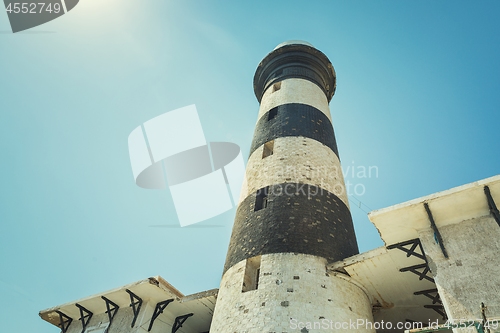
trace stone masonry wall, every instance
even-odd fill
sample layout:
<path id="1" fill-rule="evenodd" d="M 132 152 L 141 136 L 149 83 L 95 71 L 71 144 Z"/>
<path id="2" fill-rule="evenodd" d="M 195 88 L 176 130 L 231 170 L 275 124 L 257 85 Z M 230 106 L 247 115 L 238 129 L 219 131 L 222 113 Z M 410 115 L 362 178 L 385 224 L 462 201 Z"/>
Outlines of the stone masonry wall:
<path id="1" fill-rule="evenodd" d="M 485 313 L 487 318 L 500 317 L 500 227 L 490 215 L 439 228 L 449 259 L 445 258 L 435 240 L 434 233 L 430 228 L 420 232 L 420 238 L 423 246 L 440 295 L 449 318 L 457 320 L 472 320 L 481 318 L 481 301 L 487 308 Z"/>
<path id="2" fill-rule="evenodd" d="M 335 329 L 335 323 L 341 324 L 361 319 L 373 322 L 370 301 L 364 291 L 355 285 L 339 277 L 331 276 L 326 273 L 326 260 L 315 256 L 289 253 L 262 255 L 261 262 L 258 288 L 254 290 L 242 292 L 242 285 L 245 272 L 246 260 L 241 261 L 229 269 L 223 276 L 210 332 L 215 333 L 244 333 L 341 332 L 350 332 L 367 333 L 376 331 L 367 329 Z"/>
<path id="3" fill-rule="evenodd" d="M 265 158 L 262 158 L 264 146 L 261 146 L 251 155 L 247 164 L 246 175 L 243 184 L 240 199 L 240 203 L 250 194 L 265 186 L 287 182 L 292 182 L 308 184 L 318 186 L 336 195 L 349 207 L 342 171 L 338 157 L 330 148 L 315 140 L 303 137 L 284 137 L 275 139 L 273 154 Z"/>
<path id="4" fill-rule="evenodd" d="M 282 80 L 280 89 L 275 91 L 272 86 L 266 90 L 263 96 L 261 104 L 259 109 L 258 120 L 271 109 L 277 106 L 289 103 L 297 103 L 309 105 L 321 111 L 331 120 L 331 118 L 328 101 L 323 91 L 315 84 L 307 80 L 301 79 L 287 79 L 283 81 Z"/>

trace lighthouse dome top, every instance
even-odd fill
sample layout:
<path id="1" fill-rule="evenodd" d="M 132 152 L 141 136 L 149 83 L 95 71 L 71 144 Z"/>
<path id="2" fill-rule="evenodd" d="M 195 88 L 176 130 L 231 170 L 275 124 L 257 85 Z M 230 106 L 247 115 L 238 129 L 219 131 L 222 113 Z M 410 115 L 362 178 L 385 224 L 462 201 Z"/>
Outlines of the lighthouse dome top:
<path id="1" fill-rule="evenodd" d="M 336 84 L 336 75 L 333 67 L 328 57 L 308 42 L 299 40 L 289 40 L 280 44 L 261 61 L 254 76 L 254 90 L 258 101 L 260 102 L 265 91 L 275 83 L 294 78 L 307 80 L 317 85 L 325 94 L 329 103 L 335 92 Z"/>
<path id="2" fill-rule="evenodd" d="M 301 40 L 290 40 L 279 44 L 273 49 L 275 50 L 284 46 L 289 45 L 304 45 L 312 47 L 314 47 L 311 43 Z"/>

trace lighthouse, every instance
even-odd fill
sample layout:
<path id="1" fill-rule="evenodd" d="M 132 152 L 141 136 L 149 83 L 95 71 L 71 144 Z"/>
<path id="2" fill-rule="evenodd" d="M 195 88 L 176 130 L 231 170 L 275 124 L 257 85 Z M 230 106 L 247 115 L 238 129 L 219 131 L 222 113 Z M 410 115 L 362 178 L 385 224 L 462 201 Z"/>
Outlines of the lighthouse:
<path id="1" fill-rule="evenodd" d="M 146 278 L 108 291 L 40 311 L 41 318 L 59 328 L 62 333 L 191 333 L 195 332 L 228 333 L 357 332 L 361 333 L 426 332 L 475 327 L 479 331 L 500 332 L 499 276 L 500 272 L 500 212 L 500 175 L 374 211 L 368 215 L 386 245 L 359 254 L 328 104 L 335 93 L 336 77 L 332 64 L 324 54 L 308 43 L 291 41 L 279 45 L 261 61 L 254 76 L 254 90 L 260 105 L 253 139 L 220 287 L 186 296 L 160 276 Z"/>
<path id="2" fill-rule="evenodd" d="M 328 272 L 327 265 L 358 254 L 358 248 L 349 207 L 329 106 L 336 89 L 336 73 L 327 56 L 307 42 L 289 41 L 279 45 L 260 62 L 254 77 L 254 91 L 260 105 L 245 175 L 210 331 L 218 333 L 251 332 L 284 332 L 349 331 L 348 324 L 359 320 L 372 321 L 371 300 L 364 289 L 346 274 Z M 357 327 L 356 332 L 376 332 L 372 329 L 361 329 Z"/>

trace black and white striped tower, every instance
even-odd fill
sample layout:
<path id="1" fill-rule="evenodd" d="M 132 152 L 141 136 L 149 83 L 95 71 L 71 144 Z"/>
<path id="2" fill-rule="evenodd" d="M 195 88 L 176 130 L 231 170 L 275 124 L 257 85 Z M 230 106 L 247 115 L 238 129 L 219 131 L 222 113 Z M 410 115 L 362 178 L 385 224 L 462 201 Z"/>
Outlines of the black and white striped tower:
<path id="1" fill-rule="evenodd" d="M 372 319 L 370 300 L 363 290 L 347 276 L 341 274 L 331 275 L 326 272 L 326 264 L 344 259 L 358 253 L 358 249 L 349 207 L 328 104 L 335 92 L 336 78 L 333 66 L 325 55 L 307 42 L 291 41 L 279 45 L 260 62 L 254 78 L 254 88 L 260 107 L 245 178 L 238 207 L 210 332 L 214 333 L 255 332 L 300 332 L 304 326 L 322 325 L 321 331 L 338 331 L 340 324 Z M 355 332 L 375 332 L 369 329 L 356 329 Z M 307 331 L 316 332 L 320 330 L 305 327 Z M 340 331 L 350 331 L 347 326 Z"/>

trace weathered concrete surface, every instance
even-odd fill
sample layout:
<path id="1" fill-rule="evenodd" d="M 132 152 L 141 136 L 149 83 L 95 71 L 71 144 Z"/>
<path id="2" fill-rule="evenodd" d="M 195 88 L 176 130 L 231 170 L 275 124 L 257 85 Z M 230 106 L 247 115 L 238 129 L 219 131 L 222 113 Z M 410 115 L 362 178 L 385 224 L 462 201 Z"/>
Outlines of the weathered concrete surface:
<path id="1" fill-rule="evenodd" d="M 330 327 L 324 327 L 303 331 L 299 324 L 316 323 L 327 326 L 331 324 L 324 323 L 347 323 L 361 319 L 372 321 L 371 305 L 368 297 L 360 287 L 340 277 L 327 274 L 326 269 L 326 260 L 315 256 L 289 253 L 262 255 L 258 288 L 247 292 L 242 292 L 242 284 L 244 279 L 246 260 L 241 261 L 232 267 L 224 274 L 219 291 L 218 299 L 210 332 L 218 333 L 309 332 L 352 332 L 367 333 L 376 331 L 367 329 L 337 329 Z"/>
<path id="2" fill-rule="evenodd" d="M 194 313 L 177 332 L 179 333 L 204 332 L 209 329 L 217 296 L 217 290 L 211 290 L 191 295 L 185 296 L 162 278 L 158 276 L 143 280 L 109 291 L 41 311 L 40 316 L 48 322 L 56 326 L 60 325 L 59 311 L 73 319 L 66 333 L 81 333 L 83 328 L 78 307 L 74 304 L 79 304 L 94 314 L 87 325 L 85 333 L 102 333 L 109 326 L 108 333 L 143 333 L 147 332 L 156 306 L 160 302 L 167 300 L 173 300 L 156 319 L 150 333 L 170 332 L 175 322 L 176 317 L 190 313 Z M 130 303 L 130 297 L 126 290 L 130 290 L 143 300 L 142 306 L 135 322 L 132 327 L 134 315 Z M 100 296 L 104 296 L 119 306 L 119 308 L 110 326 L 105 301 Z"/>
<path id="3" fill-rule="evenodd" d="M 484 316 L 487 318 L 500 318 L 500 221 L 495 221 L 488 202 L 487 191 L 498 208 L 500 204 L 500 176 L 492 177 L 433 194 L 370 213 L 369 217 L 378 229 L 386 245 L 396 244 L 419 237 L 421 242 L 438 291 L 448 318 L 453 321 L 482 321 L 481 303 L 485 304 Z M 456 330 L 457 333 L 465 330 Z M 432 227 L 431 217 L 434 223 Z"/>
<path id="4" fill-rule="evenodd" d="M 500 317 L 500 228 L 490 215 L 464 221 L 460 223 L 438 228 L 444 245 L 450 258 L 446 259 L 435 239 L 434 232 L 430 229 L 420 231 L 419 235 L 428 259 L 430 268 L 434 277 L 438 290 L 449 318 L 455 320 L 465 320 L 482 319 L 481 303 L 484 303 L 487 308 L 485 312 L 486 318 Z"/>

